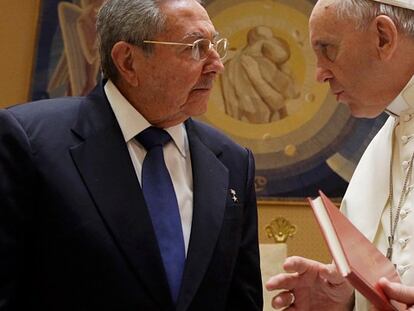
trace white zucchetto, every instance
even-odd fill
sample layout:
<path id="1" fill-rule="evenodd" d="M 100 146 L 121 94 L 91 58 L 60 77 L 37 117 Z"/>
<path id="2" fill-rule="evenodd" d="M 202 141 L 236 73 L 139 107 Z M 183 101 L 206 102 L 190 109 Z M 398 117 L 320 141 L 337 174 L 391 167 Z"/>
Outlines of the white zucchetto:
<path id="1" fill-rule="evenodd" d="M 414 0 L 373 0 L 377 2 L 378 2 L 395 6 L 412 10 L 414 10 Z"/>

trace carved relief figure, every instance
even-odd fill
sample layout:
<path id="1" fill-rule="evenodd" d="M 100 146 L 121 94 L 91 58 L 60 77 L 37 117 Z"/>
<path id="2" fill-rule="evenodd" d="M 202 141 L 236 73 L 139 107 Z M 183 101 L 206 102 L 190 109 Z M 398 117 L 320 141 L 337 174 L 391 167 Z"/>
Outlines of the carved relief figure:
<path id="1" fill-rule="evenodd" d="M 268 123 L 286 118 L 288 114 L 286 103 L 288 99 L 298 98 L 300 94 L 295 87 L 295 83 L 287 63 L 290 57 L 290 49 L 287 43 L 282 39 L 275 36 L 270 28 L 265 26 L 258 26 L 250 30 L 247 35 L 247 45 L 241 49 L 236 51 L 230 56 L 226 62 L 226 69 L 222 77 L 221 83 L 224 103 L 226 113 L 234 118 L 251 123 Z"/>

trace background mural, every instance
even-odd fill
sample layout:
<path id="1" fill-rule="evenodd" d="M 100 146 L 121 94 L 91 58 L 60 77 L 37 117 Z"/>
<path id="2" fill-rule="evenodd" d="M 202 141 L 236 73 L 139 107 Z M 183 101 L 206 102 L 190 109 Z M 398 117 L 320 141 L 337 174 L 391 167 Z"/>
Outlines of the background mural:
<path id="1" fill-rule="evenodd" d="M 256 188 L 259 197 L 298 198 L 316 195 L 319 188 L 332 197 L 341 197 L 360 157 L 368 144 L 385 120 L 385 114 L 374 120 L 352 118 L 345 106 L 336 103 L 327 86 L 314 81 L 315 59 L 308 41 L 308 18 L 315 1 L 305 0 L 262 0 L 258 1 L 240 0 L 211 0 L 204 3 L 218 31 L 230 40 L 230 51 L 224 60 L 226 69 L 215 84 L 207 113 L 200 118 L 223 131 L 241 144 L 253 150 L 256 161 Z M 45 98 L 66 95 L 84 95 L 93 87 L 99 74 L 99 62 L 97 54 L 94 25 L 96 13 L 103 0 L 60 1 L 56 0 L 43 0 L 32 94 L 33 99 Z"/>
<path id="2" fill-rule="evenodd" d="M 40 27 L 39 40 L 32 95 L 33 99 L 47 98 L 67 95 L 72 96 L 85 95 L 95 86 L 99 71 L 99 60 L 96 41 L 96 32 L 95 28 L 96 14 L 104 0 L 89 0 L 69 1 L 43 0 L 40 21 Z"/>

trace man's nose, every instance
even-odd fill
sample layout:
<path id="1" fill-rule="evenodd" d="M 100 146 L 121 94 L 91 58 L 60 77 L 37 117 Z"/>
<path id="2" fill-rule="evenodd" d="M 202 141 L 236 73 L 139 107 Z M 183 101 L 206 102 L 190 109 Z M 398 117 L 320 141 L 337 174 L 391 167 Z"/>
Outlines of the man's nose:
<path id="1" fill-rule="evenodd" d="M 222 60 L 220 59 L 219 59 L 216 65 L 217 67 L 217 73 L 220 74 L 224 71 L 224 65 Z"/>
<path id="2" fill-rule="evenodd" d="M 332 72 L 329 69 L 319 66 L 316 68 L 316 72 L 315 77 L 318 82 L 322 83 L 327 82 L 334 77 L 333 76 Z"/>
<path id="3" fill-rule="evenodd" d="M 223 62 L 218 53 L 215 49 L 211 49 L 208 59 L 208 64 L 207 66 L 210 71 L 214 71 L 215 73 L 220 74 L 224 71 L 224 66 Z"/>

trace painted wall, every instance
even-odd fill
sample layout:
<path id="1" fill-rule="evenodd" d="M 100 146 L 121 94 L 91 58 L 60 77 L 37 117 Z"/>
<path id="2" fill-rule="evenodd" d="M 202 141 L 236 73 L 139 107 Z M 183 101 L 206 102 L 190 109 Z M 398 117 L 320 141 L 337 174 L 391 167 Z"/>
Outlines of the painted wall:
<path id="1" fill-rule="evenodd" d="M 5 107 L 13 104 L 27 101 L 30 87 L 33 58 L 36 35 L 36 31 L 40 0 L 0 0 L 0 12 L 1 12 L 0 25 L 0 107 Z"/>

